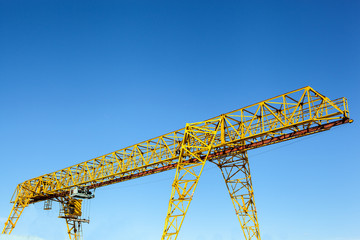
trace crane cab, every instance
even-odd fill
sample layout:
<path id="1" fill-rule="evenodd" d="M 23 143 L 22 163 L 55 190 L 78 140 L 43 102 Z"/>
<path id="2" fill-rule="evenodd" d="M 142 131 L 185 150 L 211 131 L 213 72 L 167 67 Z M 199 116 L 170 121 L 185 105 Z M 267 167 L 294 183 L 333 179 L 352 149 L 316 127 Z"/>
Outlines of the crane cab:
<path id="1" fill-rule="evenodd" d="M 86 199 L 91 199 L 95 197 L 94 195 L 87 187 L 83 186 L 79 186 L 70 190 L 70 196 L 71 198 Z"/>

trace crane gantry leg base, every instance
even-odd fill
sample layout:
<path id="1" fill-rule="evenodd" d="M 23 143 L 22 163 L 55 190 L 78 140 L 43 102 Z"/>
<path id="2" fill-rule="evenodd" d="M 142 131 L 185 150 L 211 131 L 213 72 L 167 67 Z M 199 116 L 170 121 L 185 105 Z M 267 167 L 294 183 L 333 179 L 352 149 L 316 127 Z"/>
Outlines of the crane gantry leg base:
<path id="1" fill-rule="evenodd" d="M 246 152 L 241 152 L 218 159 L 216 163 L 221 170 L 223 176 L 228 190 L 233 204 L 235 209 L 236 214 L 240 223 L 246 240 L 260 240 L 260 234 L 256 208 L 255 203 L 249 164 L 248 157 Z"/>

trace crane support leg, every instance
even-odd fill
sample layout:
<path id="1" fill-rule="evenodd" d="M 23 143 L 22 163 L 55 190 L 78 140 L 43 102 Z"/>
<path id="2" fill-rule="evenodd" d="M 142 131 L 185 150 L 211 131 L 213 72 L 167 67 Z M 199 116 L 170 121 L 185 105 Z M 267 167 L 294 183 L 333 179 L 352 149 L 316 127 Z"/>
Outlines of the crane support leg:
<path id="1" fill-rule="evenodd" d="M 199 179 L 206 161 L 196 164 L 178 164 L 180 165 L 177 170 L 175 179 L 174 179 L 171 196 L 169 203 L 168 211 L 165 223 L 165 226 L 162 238 L 162 240 L 175 240 L 179 232 L 184 219 L 191 201 Z"/>
<path id="2" fill-rule="evenodd" d="M 29 206 L 29 198 L 27 197 L 28 191 L 22 185 L 18 185 L 15 192 L 13 196 L 13 199 L 15 196 L 15 200 L 13 202 L 13 207 L 3 229 L 2 234 L 11 234 L 11 233 L 15 227 L 17 222 L 21 215 L 25 207 Z"/>
<path id="3" fill-rule="evenodd" d="M 218 165 L 221 170 L 223 176 L 228 190 L 233 204 L 235 209 L 236 214 L 240 223 L 246 240 L 254 240 L 252 239 L 260 240 L 260 234 L 256 208 L 255 205 L 254 194 L 251 177 L 249 164 L 248 157 L 246 152 L 243 152 L 232 155 L 226 157 L 219 160 Z"/>
<path id="4" fill-rule="evenodd" d="M 211 121 L 199 123 L 195 125 L 187 125 L 186 128 L 180 151 L 180 155 L 174 180 L 166 218 L 162 237 L 161 240 L 176 240 L 188 209 L 198 182 L 209 154 L 211 151 L 214 140 L 219 127 L 219 119 L 216 121 Z M 200 135 L 206 141 L 198 141 Z"/>
<path id="5" fill-rule="evenodd" d="M 80 228 L 82 227 L 80 222 L 74 220 L 68 219 L 66 219 L 67 228 L 69 237 L 70 240 L 80 240 L 81 238 L 82 229 Z"/>
<path id="6" fill-rule="evenodd" d="M 14 204 L 10 214 L 6 222 L 5 221 L 5 226 L 3 230 L 2 234 L 10 234 L 15 227 L 17 222 L 21 215 L 23 211 L 26 206 L 17 201 Z"/>

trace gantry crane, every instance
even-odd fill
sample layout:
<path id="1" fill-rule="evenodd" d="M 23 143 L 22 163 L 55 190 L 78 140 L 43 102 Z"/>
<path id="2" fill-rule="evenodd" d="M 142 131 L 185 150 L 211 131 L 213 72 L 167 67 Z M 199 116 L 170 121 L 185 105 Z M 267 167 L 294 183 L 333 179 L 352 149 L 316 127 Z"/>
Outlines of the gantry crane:
<path id="1" fill-rule="evenodd" d="M 28 180 L 18 184 L 11 200 L 13 207 L 3 230 L 3 234 L 10 234 L 15 227 L 24 209 L 31 204 L 45 201 L 44 209 L 51 209 L 51 201 L 61 202 L 60 216 L 66 220 L 70 239 L 80 239 L 81 223 L 89 221 L 82 217 L 81 209 L 82 199 L 89 199 L 94 197 L 92 191 L 97 188 L 169 170 L 176 169 L 164 227 L 161 240 L 175 240 L 178 235 L 205 164 L 208 161 L 217 165 L 221 171 L 246 240 L 255 239 L 260 240 L 259 226 L 255 204 L 247 151 L 253 149 L 328 130 L 335 126 L 351 122 L 346 98 L 331 100 L 310 87 L 306 87 L 200 122 L 186 124 L 185 128 L 163 135 L 63 169 Z"/>

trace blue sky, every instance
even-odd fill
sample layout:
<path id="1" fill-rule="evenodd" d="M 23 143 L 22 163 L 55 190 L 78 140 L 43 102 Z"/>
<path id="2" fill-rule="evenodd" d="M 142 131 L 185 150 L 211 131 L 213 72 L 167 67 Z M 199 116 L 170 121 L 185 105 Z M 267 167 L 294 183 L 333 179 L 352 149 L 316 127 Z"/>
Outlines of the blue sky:
<path id="1" fill-rule="evenodd" d="M 90 1 L 2 1 L 0 3 L 0 133 L 1 172 L 0 177 L 0 223 L 3 224 L 11 209 L 9 201 L 16 185 L 24 180 L 57 170 L 153 137 L 184 127 L 185 123 L 199 121 L 308 85 L 330 98 L 348 97 L 350 113 L 355 122 L 317 135 L 252 151 L 249 154 L 262 240 L 299 239 L 316 240 L 360 240 L 359 172 L 360 168 L 358 146 L 359 127 L 360 31 L 360 1 Z M 95 199 L 91 200 L 91 224 L 84 226 L 84 239 L 160 239 L 175 171 L 172 171 L 97 189 Z M 242 239 L 242 232 L 218 170 L 208 163 L 201 179 L 178 239 L 195 240 L 225 240 Z M 57 207 L 51 212 L 42 211 L 42 203 L 27 208 L 14 231 L 14 237 L 0 237 L 2 239 L 66 239 L 65 223 L 57 217 Z"/>

